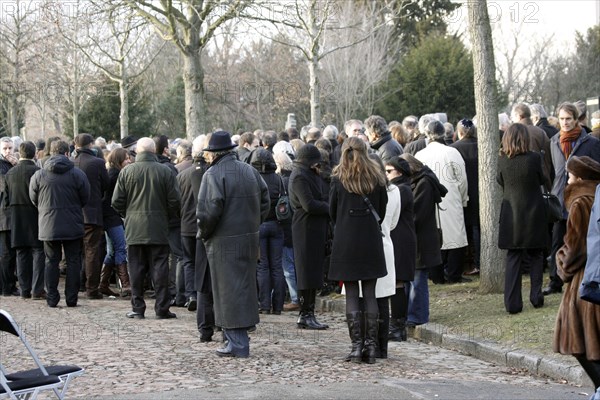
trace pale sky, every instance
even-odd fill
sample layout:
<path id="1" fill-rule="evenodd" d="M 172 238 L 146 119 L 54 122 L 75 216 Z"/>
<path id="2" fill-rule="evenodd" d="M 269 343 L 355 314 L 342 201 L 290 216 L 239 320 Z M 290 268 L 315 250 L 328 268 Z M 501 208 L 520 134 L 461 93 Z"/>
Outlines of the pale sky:
<path id="1" fill-rule="evenodd" d="M 538 0 L 534 1 L 498 0 L 492 0 L 487 2 L 491 23 L 500 22 L 503 31 L 508 32 L 522 25 L 521 35 L 531 38 L 546 37 L 554 33 L 554 45 L 572 44 L 576 30 L 585 33 L 588 28 L 600 23 L 600 0 L 582 0 L 578 1 L 568 0 Z M 451 29 L 455 29 L 462 32 L 466 24 L 467 12 L 465 1 L 454 1 L 463 4 L 452 16 L 448 17 Z"/>

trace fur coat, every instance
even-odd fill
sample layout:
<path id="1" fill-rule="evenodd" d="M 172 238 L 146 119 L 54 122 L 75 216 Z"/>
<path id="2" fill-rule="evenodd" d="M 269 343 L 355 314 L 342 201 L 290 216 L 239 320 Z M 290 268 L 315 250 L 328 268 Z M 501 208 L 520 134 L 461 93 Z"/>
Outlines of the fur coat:
<path id="1" fill-rule="evenodd" d="M 565 204 L 569 212 L 566 234 L 564 238 L 564 244 L 556 255 L 558 274 L 566 284 L 566 289 L 561 302 L 554 331 L 553 350 L 558 353 L 572 355 L 584 355 L 589 360 L 600 361 L 600 306 L 580 299 L 579 290 L 583 276 L 586 263 L 586 240 L 591 208 L 594 199 L 595 189 L 599 181 L 584 180 L 568 185 L 565 190 Z"/>

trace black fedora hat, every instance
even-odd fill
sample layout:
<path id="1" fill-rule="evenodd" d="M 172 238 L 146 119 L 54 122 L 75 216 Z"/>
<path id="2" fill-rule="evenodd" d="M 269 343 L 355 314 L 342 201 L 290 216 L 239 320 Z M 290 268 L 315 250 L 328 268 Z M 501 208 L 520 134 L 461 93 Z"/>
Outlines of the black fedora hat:
<path id="1" fill-rule="evenodd" d="M 231 137 L 229 133 L 225 131 L 218 131 L 213 133 L 210 137 L 209 142 L 207 147 L 202 150 L 205 151 L 212 152 L 228 150 L 238 146 L 232 142 Z"/>
<path id="2" fill-rule="evenodd" d="M 126 148 L 133 145 L 137 143 L 138 139 L 136 137 L 132 136 L 125 136 L 121 141 L 121 146 L 124 148 Z"/>

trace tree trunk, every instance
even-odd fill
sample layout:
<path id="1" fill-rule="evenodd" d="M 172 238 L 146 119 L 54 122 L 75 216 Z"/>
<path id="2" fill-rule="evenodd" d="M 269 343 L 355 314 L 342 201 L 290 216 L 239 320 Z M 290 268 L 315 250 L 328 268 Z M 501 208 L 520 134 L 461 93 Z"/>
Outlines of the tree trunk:
<path id="1" fill-rule="evenodd" d="M 309 63 L 310 91 L 311 122 L 311 127 L 319 127 L 320 123 L 321 116 L 320 107 L 320 84 L 318 76 L 318 62 L 315 56 Z"/>
<path id="2" fill-rule="evenodd" d="M 199 135 L 205 133 L 205 111 L 204 102 L 203 71 L 201 63 L 199 50 L 183 53 L 184 64 L 183 71 L 183 77 L 185 94 L 186 122 L 186 135 L 188 140 L 192 140 Z"/>
<path id="3" fill-rule="evenodd" d="M 473 47 L 474 78 L 478 136 L 479 178 L 479 187 L 484 189 L 479 191 L 480 210 L 481 246 L 481 268 L 480 293 L 498 293 L 503 291 L 504 281 L 504 253 L 497 247 L 498 239 L 498 228 L 499 208 L 501 196 L 500 188 L 496 181 L 499 143 L 499 129 L 497 109 L 495 102 L 495 66 L 491 30 L 486 1 L 468 2 L 468 12 L 469 30 Z"/>
<path id="4" fill-rule="evenodd" d="M 120 106 L 120 138 L 122 139 L 129 135 L 128 128 L 129 119 L 128 106 L 128 77 L 126 68 L 123 61 L 119 66 L 121 78 L 119 82 Z"/>

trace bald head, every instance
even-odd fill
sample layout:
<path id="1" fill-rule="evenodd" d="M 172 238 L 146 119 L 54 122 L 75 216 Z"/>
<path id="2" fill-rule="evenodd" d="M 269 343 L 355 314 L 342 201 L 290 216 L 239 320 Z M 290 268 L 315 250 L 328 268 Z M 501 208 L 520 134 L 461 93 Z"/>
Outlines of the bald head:
<path id="1" fill-rule="evenodd" d="M 156 147 L 155 143 L 153 139 L 146 137 L 142 137 L 144 138 L 139 139 L 137 143 L 137 153 L 149 152 L 150 153 L 155 153 Z"/>

